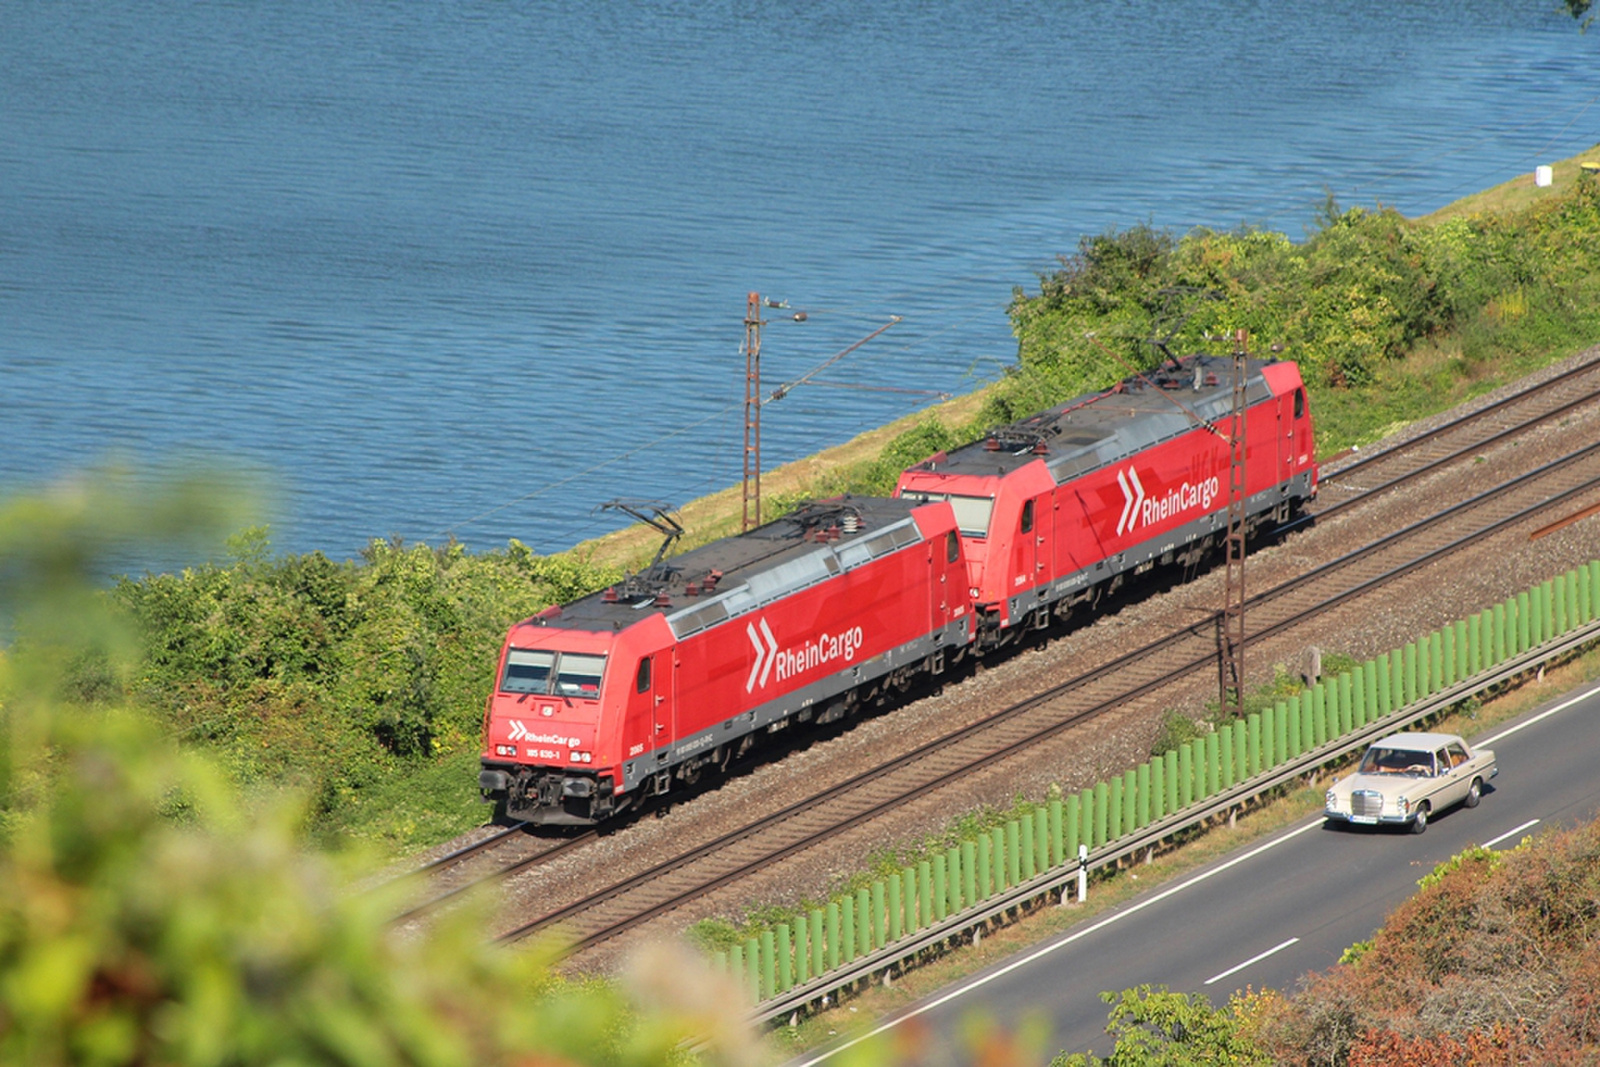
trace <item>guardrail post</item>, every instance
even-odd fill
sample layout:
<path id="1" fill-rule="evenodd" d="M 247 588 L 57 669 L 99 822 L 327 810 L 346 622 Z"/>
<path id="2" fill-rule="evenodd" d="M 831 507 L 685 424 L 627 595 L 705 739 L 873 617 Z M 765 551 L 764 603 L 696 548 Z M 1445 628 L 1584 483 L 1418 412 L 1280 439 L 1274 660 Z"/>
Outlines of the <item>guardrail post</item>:
<path id="1" fill-rule="evenodd" d="M 1061 865 L 1066 854 L 1064 832 L 1064 804 L 1060 797 L 1052 797 L 1048 805 L 1049 837 L 1049 866 L 1053 868 Z"/>

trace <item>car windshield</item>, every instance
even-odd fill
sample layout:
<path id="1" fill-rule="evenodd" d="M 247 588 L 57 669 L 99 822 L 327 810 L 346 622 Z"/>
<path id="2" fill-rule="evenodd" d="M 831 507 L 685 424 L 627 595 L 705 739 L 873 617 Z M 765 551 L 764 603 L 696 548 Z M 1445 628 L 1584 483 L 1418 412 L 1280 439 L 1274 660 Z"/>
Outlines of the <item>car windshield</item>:
<path id="1" fill-rule="evenodd" d="M 1433 756 L 1427 751 L 1374 746 L 1366 752 L 1359 769 L 1362 774 L 1392 774 L 1429 775 L 1433 774 Z"/>

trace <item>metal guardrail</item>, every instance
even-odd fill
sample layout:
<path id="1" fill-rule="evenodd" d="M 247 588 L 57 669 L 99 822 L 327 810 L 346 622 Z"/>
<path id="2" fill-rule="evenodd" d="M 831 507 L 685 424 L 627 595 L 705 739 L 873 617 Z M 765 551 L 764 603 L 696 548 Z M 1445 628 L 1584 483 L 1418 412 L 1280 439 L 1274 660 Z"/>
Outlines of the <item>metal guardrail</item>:
<path id="1" fill-rule="evenodd" d="M 1599 618 L 1339 737 L 1090 852 L 1082 861 L 1068 861 L 913 934 L 866 954 L 846 966 L 818 976 L 756 1006 L 749 1018 L 755 1022 L 766 1022 L 800 1010 L 838 990 L 877 975 L 964 936 L 999 916 L 1066 888 L 1081 876 L 1152 848 L 1181 831 L 1203 826 L 1207 821 L 1365 747 L 1378 738 L 1422 720 L 1600 639 Z"/>

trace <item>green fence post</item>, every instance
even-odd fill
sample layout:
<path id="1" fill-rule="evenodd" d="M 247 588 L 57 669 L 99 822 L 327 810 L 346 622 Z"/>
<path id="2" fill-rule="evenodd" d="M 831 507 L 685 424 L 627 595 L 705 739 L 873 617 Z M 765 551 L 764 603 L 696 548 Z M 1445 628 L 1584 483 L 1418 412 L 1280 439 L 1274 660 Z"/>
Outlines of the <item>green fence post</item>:
<path id="1" fill-rule="evenodd" d="M 880 934 L 875 923 L 875 941 L 879 946 L 900 939 L 904 932 L 904 903 L 903 884 L 900 872 L 888 877 L 884 884 L 886 911 L 886 920 L 884 932 Z M 877 898 L 875 894 L 874 904 L 876 913 Z"/>
<path id="2" fill-rule="evenodd" d="M 1590 621 L 1600 616 L 1600 559 L 1590 561 L 1585 569 L 1588 573 L 1587 579 L 1589 614 Z"/>
<path id="3" fill-rule="evenodd" d="M 860 942 L 857 937 L 855 918 L 859 894 L 846 896 L 841 903 L 842 913 L 841 938 L 841 954 L 845 964 L 853 961 L 860 956 Z"/>
<path id="4" fill-rule="evenodd" d="M 962 905 L 966 907 L 976 904 L 982 897 L 978 891 L 978 866 L 976 856 L 976 842 L 968 841 L 961 844 L 961 861 L 963 896 Z"/>
<path id="5" fill-rule="evenodd" d="M 943 887 L 942 866 L 943 856 L 937 856 L 942 873 L 936 887 L 934 877 L 934 861 L 926 859 L 918 861 L 916 872 L 916 884 L 918 891 L 916 924 L 912 929 L 922 929 L 932 924 L 935 911 L 934 904 L 936 893 L 942 902 Z"/>
<path id="6" fill-rule="evenodd" d="M 1280 719 L 1280 713 L 1276 705 L 1271 705 L 1261 711 L 1261 750 L 1259 770 L 1264 772 L 1276 766 L 1282 759 L 1282 750 L 1278 743 L 1278 723 Z"/>
<path id="7" fill-rule="evenodd" d="M 1354 705 L 1355 677 L 1352 671 L 1346 671 L 1338 677 L 1335 688 L 1338 694 L 1338 735 L 1342 737 L 1349 734 L 1356 726 Z"/>
<path id="8" fill-rule="evenodd" d="M 1591 579 L 1589 568 L 1581 566 L 1576 568 L 1578 592 L 1578 616 L 1580 624 L 1585 625 L 1594 620 L 1595 604 L 1594 586 Z"/>
<path id="9" fill-rule="evenodd" d="M 870 929 L 871 937 L 871 945 L 873 949 L 882 948 L 887 942 L 887 916 L 886 885 L 884 879 L 876 879 L 871 885 L 870 901 L 871 917 Z"/>
<path id="10" fill-rule="evenodd" d="M 1285 753 L 1286 760 L 1296 758 L 1303 752 L 1302 733 L 1302 721 L 1299 695 L 1288 697 L 1287 706 L 1288 733 L 1287 746 Z"/>
<path id="11" fill-rule="evenodd" d="M 1554 580 L 1554 628 L 1552 636 L 1565 635 L 1572 627 L 1573 614 L 1570 607 L 1573 600 L 1572 594 L 1575 590 L 1575 581 L 1570 571 Z"/>
<path id="12" fill-rule="evenodd" d="M 840 967 L 842 958 L 847 958 L 842 950 L 841 915 L 842 907 L 839 902 L 829 901 L 826 906 L 826 952 L 827 968 L 832 971 Z"/>
<path id="13" fill-rule="evenodd" d="M 1250 776 L 1248 769 L 1248 724 L 1246 719 L 1237 719 L 1230 725 L 1234 736 L 1234 764 L 1235 784 L 1242 782 Z"/>
<path id="14" fill-rule="evenodd" d="M 977 895 L 974 900 L 988 899 L 993 894 L 993 841 L 988 833 L 982 833 L 977 840 Z"/>
<path id="15" fill-rule="evenodd" d="M 820 907 L 814 907 L 809 914 L 809 939 L 810 975 L 821 975 L 825 967 L 827 941 L 824 934 L 825 918 L 824 910 Z"/>
<path id="16" fill-rule="evenodd" d="M 788 923 L 780 923 L 776 930 L 776 957 L 777 967 L 775 993 L 785 992 L 794 986 L 794 967 L 793 946 L 791 942 L 791 930 Z"/>
<path id="17" fill-rule="evenodd" d="M 1136 771 L 1130 768 L 1122 774 L 1123 792 L 1123 800 L 1122 825 L 1124 834 L 1131 834 L 1137 827 L 1137 808 L 1138 800 Z"/>
<path id="18" fill-rule="evenodd" d="M 1485 667 L 1497 666 L 1507 658 L 1511 643 L 1508 637 L 1508 608 L 1505 602 L 1494 604 L 1490 610 L 1491 614 L 1491 625 L 1485 655 Z"/>
<path id="19" fill-rule="evenodd" d="M 1001 825 L 997 825 L 994 830 L 990 830 L 989 836 L 994 844 L 995 863 L 994 868 L 994 892 L 998 893 L 1012 884 L 1006 880 L 1006 875 L 1011 869 L 1011 857 L 1006 854 L 1006 828 Z"/>
<path id="20" fill-rule="evenodd" d="M 1038 872 L 1035 863 L 1035 839 L 1031 814 L 1026 814 L 1013 821 L 1017 824 L 1016 841 L 1018 847 L 1010 849 L 1014 856 L 1011 866 L 1014 872 L 1013 884 L 1019 884 L 1032 878 Z"/>
<path id="21" fill-rule="evenodd" d="M 1475 676 L 1484 670 L 1486 662 L 1485 649 L 1492 641 L 1492 616 L 1487 611 L 1477 613 L 1469 618 L 1468 641 L 1468 677 Z"/>
<path id="22" fill-rule="evenodd" d="M 1094 833 L 1091 843 L 1091 850 L 1097 850 L 1106 844 L 1109 839 L 1110 801 L 1110 787 L 1104 780 L 1095 784 L 1093 791 L 1094 801 Z"/>
<path id="23" fill-rule="evenodd" d="M 730 974 L 740 988 L 748 989 L 749 985 L 746 970 L 744 944 L 736 944 L 729 950 L 729 964 Z"/>
<path id="24" fill-rule="evenodd" d="M 1385 652 L 1380 654 L 1377 661 L 1378 665 L 1378 705 L 1380 718 L 1389 714 L 1394 710 L 1394 696 L 1392 662 L 1393 658 L 1390 652 Z"/>
<path id="25" fill-rule="evenodd" d="M 950 886 L 948 852 L 935 854 L 931 861 L 930 879 L 932 896 L 930 916 L 933 922 L 941 922 L 947 918 L 950 912 L 948 904 Z"/>
<path id="26" fill-rule="evenodd" d="M 947 884 L 947 898 L 946 910 L 947 914 L 954 914 L 964 909 L 969 898 L 965 896 L 965 880 L 968 876 L 968 868 L 964 858 L 961 845 L 957 844 L 946 850 Z"/>
<path id="27" fill-rule="evenodd" d="M 1078 855 L 1079 844 L 1086 839 L 1082 834 L 1082 815 L 1081 810 L 1082 802 L 1079 795 L 1073 794 L 1065 798 L 1063 818 L 1064 839 L 1063 844 L 1063 859 L 1074 858 Z"/>
<path id="28" fill-rule="evenodd" d="M 777 964 L 774 932 L 769 929 L 763 931 L 760 936 L 761 972 L 760 998 L 764 1000 L 772 998 L 777 993 Z"/>
<path id="29" fill-rule="evenodd" d="M 1178 749 L 1170 749 L 1162 755 L 1164 783 L 1166 796 L 1165 805 L 1165 812 L 1169 815 L 1181 809 L 1180 764 Z"/>
<path id="30" fill-rule="evenodd" d="M 1540 643 L 1550 640 L 1556 634 L 1555 623 L 1555 583 L 1553 579 L 1548 579 L 1540 585 L 1541 591 L 1542 609 L 1538 617 L 1540 625 Z"/>
<path id="31" fill-rule="evenodd" d="M 1006 859 L 1004 867 L 1006 881 L 1004 886 L 1008 888 L 1020 884 L 1020 866 L 1019 827 L 1017 819 L 1009 819 L 1004 826 L 1004 852 Z"/>
<path id="32" fill-rule="evenodd" d="M 1187 741 L 1180 744 L 1177 749 L 1178 763 L 1178 810 L 1186 809 L 1194 802 L 1193 785 L 1194 764 L 1192 743 Z"/>
<path id="33" fill-rule="evenodd" d="M 1135 815 L 1135 827 L 1141 829 L 1152 822 L 1152 768 L 1150 762 L 1142 763 L 1136 770 L 1135 779 L 1135 789 L 1137 800 Z"/>
<path id="34" fill-rule="evenodd" d="M 1269 710 L 1272 717 L 1271 730 L 1267 735 L 1264 724 L 1264 744 L 1269 738 L 1273 755 L 1269 763 L 1264 757 L 1264 769 L 1281 765 L 1289 758 L 1288 737 L 1289 708 L 1287 701 L 1279 700 Z"/>
<path id="35" fill-rule="evenodd" d="M 1110 779 L 1107 800 L 1108 811 L 1107 826 L 1107 841 L 1116 840 L 1123 835 L 1124 793 L 1123 779 L 1119 776 Z"/>
<path id="36" fill-rule="evenodd" d="M 1313 743 L 1309 748 L 1317 748 L 1325 744 L 1331 735 L 1328 717 L 1329 708 L 1328 689 L 1324 682 L 1319 682 L 1310 689 L 1310 698 L 1312 713 L 1312 735 Z"/>
<path id="37" fill-rule="evenodd" d="M 1247 716 L 1246 723 L 1247 732 L 1246 751 L 1246 777 L 1251 779 L 1262 772 L 1262 717 L 1260 712 L 1252 712 Z"/>
<path id="38" fill-rule="evenodd" d="M 918 917 L 919 904 L 923 891 L 920 882 L 920 868 L 916 866 L 908 866 L 902 870 L 900 878 L 902 885 L 903 919 L 902 928 L 905 934 L 913 933 L 921 927 Z"/>
<path id="39" fill-rule="evenodd" d="M 1033 821 L 1035 848 L 1035 857 L 1038 873 L 1042 873 L 1051 867 L 1050 852 L 1052 839 L 1050 829 L 1050 812 L 1045 806 L 1034 809 Z"/>
<path id="40" fill-rule="evenodd" d="M 1409 642 L 1402 648 L 1403 666 L 1401 707 L 1408 707 L 1418 700 L 1418 673 L 1417 669 L 1418 649 L 1416 642 Z"/>
<path id="41" fill-rule="evenodd" d="M 1444 672 L 1442 683 L 1444 687 L 1452 686 L 1461 679 L 1460 662 L 1461 657 L 1459 643 L 1461 623 L 1457 621 L 1446 626 L 1442 632 L 1442 653 Z"/>
<path id="42" fill-rule="evenodd" d="M 1361 729 L 1368 722 L 1367 683 L 1369 672 L 1369 665 L 1364 663 L 1357 666 L 1351 674 L 1350 697 L 1352 730 Z"/>
<path id="43" fill-rule="evenodd" d="M 1061 865 L 1065 854 L 1064 819 L 1064 804 L 1062 798 L 1054 797 L 1049 800 L 1048 809 L 1049 835 L 1049 863 L 1052 868 Z"/>
<path id="44" fill-rule="evenodd" d="M 1382 710 L 1379 679 L 1382 666 L 1375 660 L 1370 660 L 1363 664 L 1363 682 L 1365 694 L 1364 699 L 1367 724 L 1377 721 L 1383 714 Z"/>
<path id="45" fill-rule="evenodd" d="M 1219 758 L 1218 777 L 1218 791 L 1231 787 L 1235 781 L 1235 754 L 1233 722 L 1221 724 L 1217 730 Z"/>
<path id="46" fill-rule="evenodd" d="M 875 925 L 881 927 L 882 921 L 881 909 L 874 915 L 873 898 L 874 894 L 881 899 L 882 881 L 874 883 L 875 893 L 864 887 L 858 890 L 856 897 L 857 922 L 856 926 L 857 944 L 857 956 L 863 956 L 871 952 L 876 946 L 873 930 Z"/>
<path id="47" fill-rule="evenodd" d="M 1431 695 L 1445 688 L 1446 671 L 1443 638 L 1443 630 L 1434 630 L 1429 637 L 1429 673 L 1427 693 Z"/>
<path id="48" fill-rule="evenodd" d="M 1217 731 L 1213 730 L 1202 739 L 1205 750 L 1204 777 L 1205 797 L 1211 797 L 1221 790 L 1221 762 L 1220 758 L 1221 740 Z"/>
<path id="49" fill-rule="evenodd" d="M 1515 601 L 1517 618 L 1515 651 L 1519 654 L 1528 650 L 1532 647 L 1532 599 L 1527 591 L 1517 594 Z"/>

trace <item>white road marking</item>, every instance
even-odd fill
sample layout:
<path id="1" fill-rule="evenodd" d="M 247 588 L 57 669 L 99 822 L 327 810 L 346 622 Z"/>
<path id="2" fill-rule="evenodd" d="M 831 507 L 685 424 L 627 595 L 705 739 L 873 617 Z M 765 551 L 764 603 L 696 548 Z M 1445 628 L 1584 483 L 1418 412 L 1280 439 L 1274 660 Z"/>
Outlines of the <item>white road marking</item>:
<path id="1" fill-rule="evenodd" d="M 1211 978 L 1206 980 L 1203 984 L 1210 985 L 1242 970 L 1283 950 L 1299 941 L 1299 937 L 1293 937 Z"/>
<path id="2" fill-rule="evenodd" d="M 1519 834 L 1539 824 L 1541 820 L 1535 818 L 1489 841 L 1485 842 L 1482 847 L 1491 848 L 1495 845 Z"/>
<path id="3" fill-rule="evenodd" d="M 1496 742 L 1548 717 L 1558 713 L 1597 694 L 1600 694 L 1600 686 L 1595 686 L 1585 692 L 1509 728 L 1478 743 L 1486 747 L 1491 746 Z"/>
<path id="4" fill-rule="evenodd" d="M 1045 946 L 915 1009 L 813 1058 L 801 1062 L 797 1067 L 813 1067 L 835 1055 L 991 982 L 1059 949 L 1097 932 L 1275 847 L 1322 826 L 1323 818 L 1319 814 L 1314 820 L 1252 850 L 1173 887 L 1139 902 L 1061 940 Z"/>

